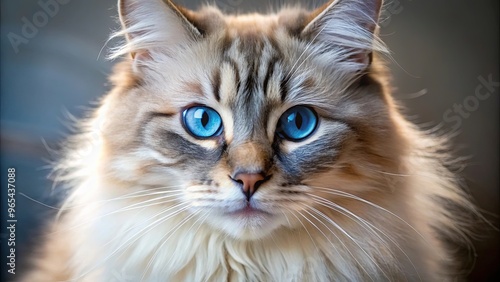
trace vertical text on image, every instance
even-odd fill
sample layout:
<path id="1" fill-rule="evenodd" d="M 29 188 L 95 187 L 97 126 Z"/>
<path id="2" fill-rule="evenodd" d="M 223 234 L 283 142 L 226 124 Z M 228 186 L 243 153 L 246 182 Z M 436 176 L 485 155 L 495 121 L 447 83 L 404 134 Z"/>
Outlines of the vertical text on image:
<path id="1" fill-rule="evenodd" d="M 7 173 L 7 225 L 8 234 L 6 242 L 8 252 L 7 259 L 8 273 L 14 275 L 16 270 L 16 225 L 17 221 L 16 216 L 16 204 L 15 200 L 16 190 L 16 172 L 15 168 L 8 168 Z"/>

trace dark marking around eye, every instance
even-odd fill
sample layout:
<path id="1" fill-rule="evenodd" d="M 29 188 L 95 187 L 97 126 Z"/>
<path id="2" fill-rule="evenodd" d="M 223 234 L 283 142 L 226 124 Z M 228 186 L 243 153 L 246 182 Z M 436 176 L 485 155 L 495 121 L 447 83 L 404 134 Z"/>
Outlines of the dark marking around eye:
<path id="1" fill-rule="evenodd" d="M 157 112 L 152 112 L 147 114 L 142 123 L 143 125 L 147 125 L 150 121 L 156 118 L 168 118 L 172 117 L 177 113 L 165 112 L 167 113 Z M 142 128 L 144 128 L 143 126 Z"/>
<path id="2" fill-rule="evenodd" d="M 201 146 L 188 140 L 179 134 L 167 130 L 158 123 L 151 121 L 156 117 L 164 117 L 166 114 L 153 113 L 148 116 L 145 124 L 142 128 L 140 134 L 141 141 L 145 146 L 154 150 L 160 153 L 172 161 L 176 165 L 167 165 L 174 167 L 188 169 L 201 178 L 209 179 L 207 167 L 214 167 L 222 157 L 226 149 L 225 144 L 212 149 L 208 149 Z M 159 163 L 160 167 L 165 164 Z"/>
<path id="3" fill-rule="evenodd" d="M 313 174 L 325 171 L 332 168 L 339 156 L 342 144 L 345 139 L 347 132 L 344 132 L 339 135 L 334 134 L 330 136 L 325 135 L 312 142 L 299 147 L 290 153 L 286 154 L 280 150 L 281 141 L 278 139 L 275 140 L 273 147 L 275 153 L 276 165 L 282 170 L 287 181 L 292 183 L 296 183 Z"/>
<path id="4" fill-rule="evenodd" d="M 220 92 L 221 76 L 220 69 L 218 68 L 214 70 L 214 74 L 212 82 L 212 87 L 214 96 L 217 102 L 220 102 Z"/>
<path id="5" fill-rule="evenodd" d="M 171 132 L 166 130 L 162 130 L 161 138 L 160 142 L 158 142 L 161 148 L 155 148 L 169 157 L 180 159 L 181 162 L 194 168 L 198 167 L 202 170 L 214 165 L 218 162 L 222 154 L 222 148 L 218 147 L 214 149 L 207 149 L 201 146 L 191 142 L 177 133 Z"/>
<path id="6" fill-rule="evenodd" d="M 167 113 L 153 112 L 149 112 L 151 113 L 147 113 L 141 123 L 140 122 L 141 126 L 139 126 L 136 132 L 139 137 L 139 139 L 143 141 L 144 144 L 145 136 L 145 134 L 147 127 L 151 122 L 153 120 L 157 118 L 169 118 L 175 115 L 175 113 Z"/>

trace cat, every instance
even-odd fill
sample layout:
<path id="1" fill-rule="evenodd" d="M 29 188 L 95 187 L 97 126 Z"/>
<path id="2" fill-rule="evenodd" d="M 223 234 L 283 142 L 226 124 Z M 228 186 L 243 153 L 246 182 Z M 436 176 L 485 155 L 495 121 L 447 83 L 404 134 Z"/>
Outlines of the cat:
<path id="1" fill-rule="evenodd" d="M 470 215 L 476 211 L 452 169 L 453 159 L 448 153 L 447 138 L 429 135 L 405 119 L 398 104 L 391 96 L 390 76 L 385 65 L 388 50 L 377 34 L 382 0 L 333 0 L 312 11 L 301 8 L 285 8 L 274 14 L 226 15 L 211 5 L 194 12 L 167 0 L 118 0 L 121 29 L 115 36 L 125 36 L 124 43 L 112 50 L 111 58 L 122 58 L 111 78 L 114 87 L 91 116 L 80 124 L 81 132 L 67 141 L 62 159 L 56 167 L 59 181 L 69 187 L 69 195 L 34 262 L 34 268 L 22 281 L 448 281 L 461 279 L 462 272 L 454 266 L 458 260 L 448 243 L 468 244 Z"/>

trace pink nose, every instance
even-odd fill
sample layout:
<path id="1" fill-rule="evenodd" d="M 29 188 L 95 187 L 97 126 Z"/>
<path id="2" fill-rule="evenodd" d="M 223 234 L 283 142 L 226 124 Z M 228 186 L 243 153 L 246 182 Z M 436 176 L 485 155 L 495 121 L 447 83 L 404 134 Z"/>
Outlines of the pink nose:
<path id="1" fill-rule="evenodd" d="M 246 196 L 248 201 L 250 199 L 252 195 L 256 192 L 259 187 L 266 179 L 263 174 L 259 173 L 237 173 L 232 179 L 237 182 L 241 184 L 242 184 L 242 191 Z"/>

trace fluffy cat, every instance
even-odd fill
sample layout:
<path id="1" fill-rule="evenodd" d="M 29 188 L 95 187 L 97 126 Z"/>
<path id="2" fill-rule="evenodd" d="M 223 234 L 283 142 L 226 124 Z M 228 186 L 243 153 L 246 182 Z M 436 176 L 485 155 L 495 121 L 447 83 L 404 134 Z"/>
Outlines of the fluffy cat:
<path id="1" fill-rule="evenodd" d="M 67 184 L 70 194 L 35 263 L 35 268 L 23 281 L 434 281 L 457 280 L 462 273 L 452 267 L 457 260 L 447 246 L 447 241 L 466 242 L 468 222 L 462 211 L 473 213 L 474 209 L 449 167 L 453 163 L 446 152 L 446 139 L 430 136 L 405 120 L 393 98 L 382 56 L 387 50 L 376 34 L 382 0 L 334 0 L 313 11 L 289 7 L 275 14 L 224 15 L 213 6 L 194 11 L 175 5 L 169 0 L 120 0 L 118 6 L 123 29 L 116 35 L 126 37 L 124 44 L 113 50 L 112 58 L 124 57 L 112 77 L 114 87 L 89 119 L 81 124 L 81 133 L 70 139 L 62 160 L 57 167 L 58 180 Z"/>

